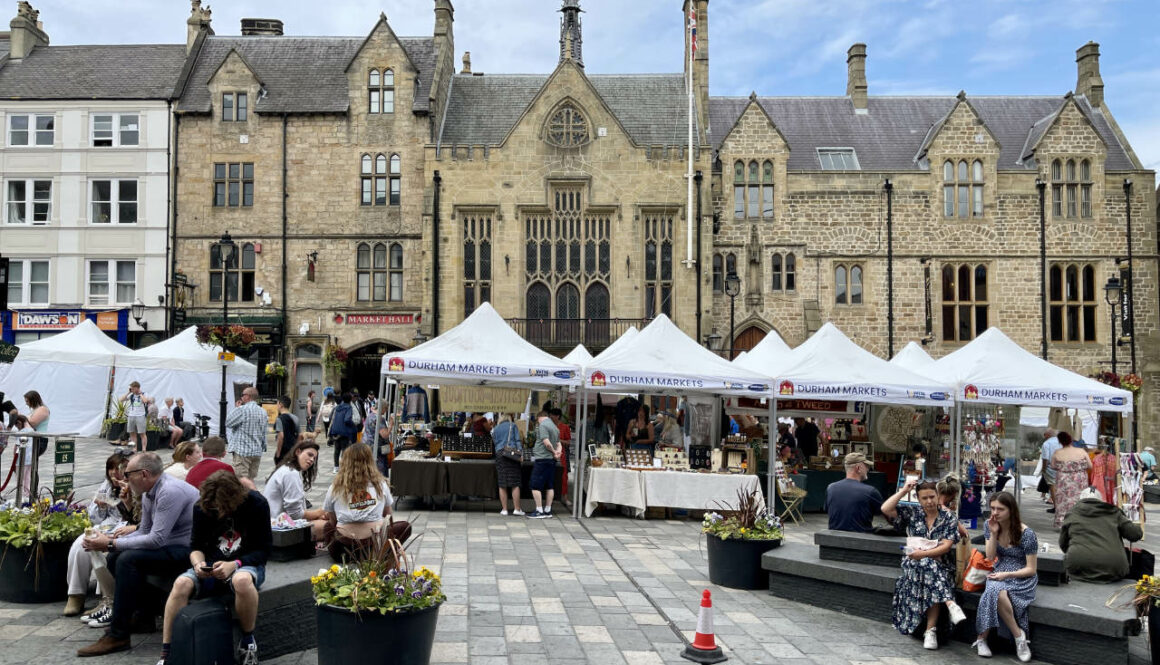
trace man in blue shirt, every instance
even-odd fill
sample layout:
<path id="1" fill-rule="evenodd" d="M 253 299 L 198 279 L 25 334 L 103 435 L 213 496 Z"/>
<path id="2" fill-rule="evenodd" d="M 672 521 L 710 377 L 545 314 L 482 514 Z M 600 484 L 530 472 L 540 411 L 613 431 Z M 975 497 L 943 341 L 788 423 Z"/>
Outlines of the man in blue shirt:
<path id="1" fill-rule="evenodd" d="M 874 516 L 881 513 L 882 497 L 878 490 L 864 483 L 873 464 L 863 453 L 848 453 L 843 460 L 847 478 L 829 485 L 826 490 L 825 510 L 828 514 L 829 528 L 833 530 L 868 533 L 873 531 L 872 522 Z"/>
<path id="2" fill-rule="evenodd" d="M 1047 428 L 1044 432 L 1045 439 L 1041 451 L 1041 471 L 1042 477 L 1048 486 L 1052 505 L 1046 512 L 1051 513 L 1055 513 L 1055 487 L 1056 481 L 1055 470 L 1051 465 L 1052 455 L 1062 447 L 1057 438 L 1057 431 L 1051 428 Z"/>

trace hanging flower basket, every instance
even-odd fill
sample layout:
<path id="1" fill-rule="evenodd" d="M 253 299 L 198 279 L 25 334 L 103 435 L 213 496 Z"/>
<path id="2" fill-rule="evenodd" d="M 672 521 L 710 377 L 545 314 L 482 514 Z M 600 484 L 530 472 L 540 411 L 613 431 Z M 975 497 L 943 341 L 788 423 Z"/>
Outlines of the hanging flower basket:
<path id="1" fill-rule="evenodd" d="M 324 363 L 327 369 L 335 371 L 341 371 L 346 365 L 349 359 L 349 356 L 346 350 L 339 346 L 329 346 L 324 356 Z"/>
<path id="2" fill-rule="evenodd" d="M 240 350 L 248 349 L 255 342 L 255 334 L 253 329 L 249 327 L 235 324 L 230 326 L 198 325 L 196 334 L 197 341 L 204 346 L 209 346 Z"/>
<path id="3" fill-rule="evenodd" d="M 1122 387 L 1122 377 L 1111 371 L 1100 371 L 1091 375 L 1090 377 L 1107 385 L 1118 388 Z M 1130 377 L 1135 375 L 1126 375 Z"/>
<path id="4" fill-rule="evenodd" d="M 1133 393 L 1137 393 L 1142 389 L 1143 383 L 1142 377 L 1139 374 L 1132 373 L 1121 376 L 1120 387 L 1121 387 L 1130 391 Z"/>
<path id="5" fill-rule="evenodd" d="M 271 361 L 265 365 L 264 371 L 266 376 L 277 378 L 285 378 L 288 374 L 288 368 L 284 365 L 275 361 Z"/>

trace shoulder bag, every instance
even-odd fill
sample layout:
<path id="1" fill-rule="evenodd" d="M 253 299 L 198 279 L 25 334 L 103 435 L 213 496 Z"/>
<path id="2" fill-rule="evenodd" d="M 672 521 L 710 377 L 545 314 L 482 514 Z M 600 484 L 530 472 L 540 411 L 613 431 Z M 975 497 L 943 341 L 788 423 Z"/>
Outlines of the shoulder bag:
<path id="1" fill-rule="evenodd" d="M 504 443 L 504 447 L 497 452 L 498 456 L 518 463 L 522 463 L 523 457 L 523 449 L 519 445 L 518 436 L 512 437 L 518 431 L 513 422 L 509 427 L 508 434 Z"/>

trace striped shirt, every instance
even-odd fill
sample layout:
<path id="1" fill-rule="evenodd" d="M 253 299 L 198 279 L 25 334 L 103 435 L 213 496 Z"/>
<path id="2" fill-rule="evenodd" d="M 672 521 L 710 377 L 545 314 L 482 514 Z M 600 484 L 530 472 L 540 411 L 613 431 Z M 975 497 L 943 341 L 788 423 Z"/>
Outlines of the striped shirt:
<path id="1" fill-rule="evenodd" d="M 252 400 L 231 411 L 226 420 L 227 436 L 228 442 L 227 451 L 243 457 L 260 457 L 266 449 L 266 432 L 268 428 L 268 417 L 264 409 Z"/>

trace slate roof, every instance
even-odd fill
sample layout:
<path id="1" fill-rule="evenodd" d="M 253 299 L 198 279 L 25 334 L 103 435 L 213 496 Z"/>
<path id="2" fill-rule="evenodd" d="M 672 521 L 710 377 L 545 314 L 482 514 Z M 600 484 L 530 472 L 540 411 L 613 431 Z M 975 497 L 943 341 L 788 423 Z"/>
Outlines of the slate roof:
<path id="1" fill-rule="evenodd" d="M 207 84 L 231 50 L 236 50 L 253 70 L 265 87 L 266 95 L 253 103 L 254 111 L 260 113 L 341 113 L 348 111 L 349 101 L 346 68 L 366 39 L 361 37 L 213 36 L 206 38 L 177 107 L 178 112 L 209 112 L 212 108 Z M 398 39 L 419 71 L 419 81 L 413 111 L 427 111 L 435 61 L 434 39 L 403 37 Z"/>
<path id="2" fill-rule="evenodd" d="M 36 46 L 26 58 L 18 62 L 6 61 L 0 69 L 0 99 L 57 100 L 98 99 L 170 99 L 186 57 L 185 45 L 95 45 L 91 46 Z M 9 41 L 3 41 L 4 56 L 8 54 Z"/>
<path id="3" fill-rule="evenodd" d="M 791 170 L 820 170 L 817 147 L 853 147 L 862 170 L 924 170 L 916 158 L 933 127 L 941 123 L 957 102 L 957 97 L 869 97 L 867 114 L 855 114 L 848 97 L 759 97 L 758 101 L 789 142 L 791 151 L 787 167 Z M 1041 135 L 1064 102 L 1062 97 L 1002 96 L 968 96 L 969 100 L 1001 147 L 998 169 L 1035 169 L 1034 160 L 1021 161 L 1026 147 L 1034 145 L 1033 132 Z M 710 102 L 711 145 L 719 147 L 749 102 L 747 97 L 711 97 Z M 1082 95 L 1076 99 L 1108 146 L 1106 169 L 1133 169 L 1131 161 L 1101 111 L 1094 110 Z"/>
<path id="4" fill-rule="evenodd" d="M 550 77 L 547 75 L 481 75 L 460 74 L 454 77 L 440 141 L 443 145 L 499 145 Z M 644 75 L 588 75 L 588 79 L 635 142 L 640 146 L 663 145 L 683 145 L 687 143 L 687 101 L 683 74 L 648 74 Z"/>

